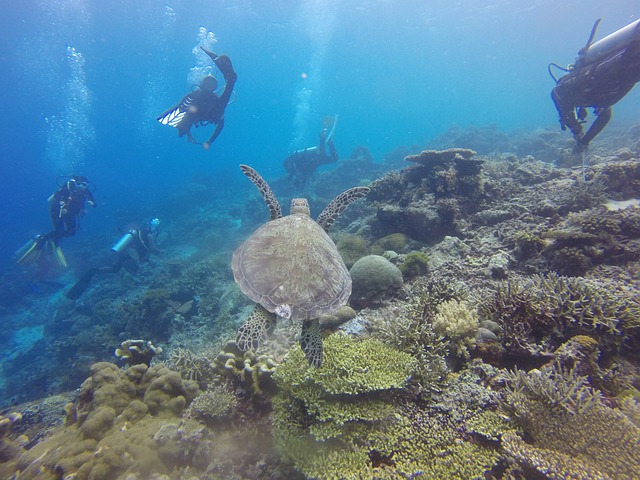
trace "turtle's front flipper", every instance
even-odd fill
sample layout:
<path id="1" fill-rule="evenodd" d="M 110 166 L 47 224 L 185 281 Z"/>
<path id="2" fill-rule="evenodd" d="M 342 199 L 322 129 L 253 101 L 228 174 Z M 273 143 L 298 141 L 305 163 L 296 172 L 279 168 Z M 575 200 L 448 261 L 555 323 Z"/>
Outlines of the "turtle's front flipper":
<path id="1" fill-rule="evenodd" d="M 317 223 L 327 232 L 340 214 L 353 202 L 363 197 L 369 193 L 370 188 L 366 187 L 354 187 L 340 194 L 332 201 L 326 207 L 317 218 Z"/>
<path id="2" fill-rule="evenodd" d="M 240 167 L 243 173 L 256 185 L 269 209 L 270 213 L 270 220 L 273 220 L 282 217 L 282 211 L 280 205 L 268 184 L 254 168 L 241 164 Z"/>
<path id="3" fill-rule="evenodd" d="M 239 329 L 236 338 L 236 344 L 240 350 L 245 351 L 258 349 L 259 344 L 263 342 L 274 325 L 277 317 L 259 305 L 256 306 L 245 322 Z"/>
<path id="4" fill-rule="evenodd" d="M 307 320 L 303 321 L 300 343 L 303 351 L 310 365 L 318 368 L 321 366 L 323 357 L 323 348 L 319 320 L 315 319 L 316 320 Z"/>

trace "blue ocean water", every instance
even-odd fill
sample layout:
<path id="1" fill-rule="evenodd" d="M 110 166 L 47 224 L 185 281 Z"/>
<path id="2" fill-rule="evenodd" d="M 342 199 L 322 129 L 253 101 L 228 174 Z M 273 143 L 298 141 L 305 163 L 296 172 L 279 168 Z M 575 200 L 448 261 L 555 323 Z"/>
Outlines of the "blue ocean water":
<path id="1" fill-rule="evenodd" d="M 335 144 L 346 155 L 360 144 L 368 147 L 376 159 L 402 145 L 422 145 L 455 124 L 463 127 L 496 124 L 502 131 L 556 127 L 557 115 L 549 96 L 553 83 L 547 72 L 547 63 L 569 64 L 586 41 L 595 19 L 603 17 L 599 38 L 639 18 L 635 2 L 583 0 L 492 1 L 334 0 L 264 2 L 255 0 L 136 1 L 32 0 L 5 5 L 0 19 L 0 92 L 2 98 L 0 171 L 4 186 L 0 191 L 3 225 L 0 235 L 0 267 L 7 278 L 30 274 L 14 264 L 13 252 L 30 237 L 49 229 L 46 199 L 56 188 L 56 177 L 78 173 L 87 175 L 96 187 L 97 208 L 82 218 L 82 230 L 63 245 L 72 267 L 80 268 L 73 256 L 79 245 L 105 250 L 116 235 L 117 228 L 151 214 L 170 219 L 183 205 L 167 205 L 170 197 L 195 177 L 205 177 L 221 196 L 252 189 L 237 167 L 241 163 L 251 164 L 269 179 L 284 175 L 282 160 L 291 150 L 315 144 L 323 115 L 340 114 Z M 226 112 L 226 128 L 208 152 L 177 137 L 175 129 L 158 124 L 154 118 L 179 100 L 207 69 L 193 49 L 204 42 L 232 58 L 238 77 L 233 100 Z M 632 92 L 616 107 L 615 120 L 636 119 L 640 92 Z M 209 137 L 211 127 L 193 130 L 199 140 Z"/>

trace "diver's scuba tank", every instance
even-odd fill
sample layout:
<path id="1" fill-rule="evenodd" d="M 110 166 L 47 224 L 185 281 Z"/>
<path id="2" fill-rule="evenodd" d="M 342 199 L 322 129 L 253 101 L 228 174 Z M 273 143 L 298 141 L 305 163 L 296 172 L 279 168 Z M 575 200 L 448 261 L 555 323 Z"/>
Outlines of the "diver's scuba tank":
<path id="1" fill-rule="evenodd" d="M 314 147 L 310 147 L 302 149 L 297 150 L 293 152 L 294 155 L 298 155 L 308 153 L 306 152 L 312 153 L 310 152 L 314 152 L 319 149 L 318 148 L 317 146 L 312 146 Z"/>
<path id="2" fill-rule="evenodd" d="M 124 234 L 111 248 L 111 250 L 117 253 L 122 253 L 131 243 L 134 238 L 137 234 L 137 230 L 130 230 Z"/>
<path id="3" fill-rule="evenodd" d="M 615 51 L 624 48 L 636 40 L 640 39 L 640 19 L 633 22 L 596 42 L 591 43 L 600 19 L 599 19 L 594 26 L 592 30 L 591 36 L 587 44 L 579 53 L 575 63 L 577 67 L 599 62 Z"/>

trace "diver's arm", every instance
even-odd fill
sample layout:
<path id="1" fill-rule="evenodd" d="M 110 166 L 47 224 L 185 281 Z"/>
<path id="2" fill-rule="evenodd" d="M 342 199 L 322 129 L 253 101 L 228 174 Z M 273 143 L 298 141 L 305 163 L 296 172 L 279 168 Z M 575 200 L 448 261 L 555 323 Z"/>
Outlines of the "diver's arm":
<path id="1" fill-rule="evenodd" d="M 596 119 L 590 127 L 585 135 L 581 137 L 578 141 L 585 149 L 593 138 L 601 132 L 610 120 L 612 116 L 612 107 L 606 107 L 604 108 L 598 108 L 596 111 Z"/>
<path id="2" fill-rule="evenodd" d="M 203 147 L 206 151 L 215 140 L 219 135 L 224 127 L 224 117 L 222 117 L 219 122 L 218 122 L 214 131 L 212 135 L 207 142 L 203 143 Z"/>
<path id="3" fill-rule="evenodd" d="M 86 195 L 87 200 L 90 205 L 95 208 L 96 206 L 97 208 L 97 203 L 91 192 L 87 190 Z"/>
<path id="4" fill-rule="evenodd" d="M 552 98 L 557 110 L 562 130 L 569 128 L 575 138 L 578 139 L 582 137 L 583 129 L 575 114 L 575 106 L 571 105 L 563 100 L 561 96 L 558 92 L 559 87 L 557 87 L 552 90 Z"/>

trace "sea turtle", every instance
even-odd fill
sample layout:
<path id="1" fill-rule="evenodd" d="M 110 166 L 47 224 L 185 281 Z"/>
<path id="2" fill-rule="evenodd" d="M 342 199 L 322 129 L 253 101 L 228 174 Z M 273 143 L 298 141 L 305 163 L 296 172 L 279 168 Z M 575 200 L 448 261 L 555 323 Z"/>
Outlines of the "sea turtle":
<path id="1" fill-rule="evenodd" d="M 290 215 L 283 216 L 279 203 L 265 180 L 252 167 L 240 165 L 241 170 L 258 188 L 270 212 L 270 221 L 258 228 L 233 254 L 232 263 L 234 278 L 243 293 L 258 304 L 237 333 L 236 343 L 242 351 L 255 349 L 266 336 L 278 316 L 302 322 L 301 346 L 310 364 L 319 367 L 322 361 L 322 343 L 318 320 L 320 316 L 334 312 L 346 304 L 351 293 L 351 277 L 334 243 L 327 232 L 338 216 L 352 202 L 366 195 L 370 189 L 366 187 L 355 187 L 340 194 L 325 208 L 316 221 L 311 218 L 308 202 L 303 198 L 292 198 Z"/>

